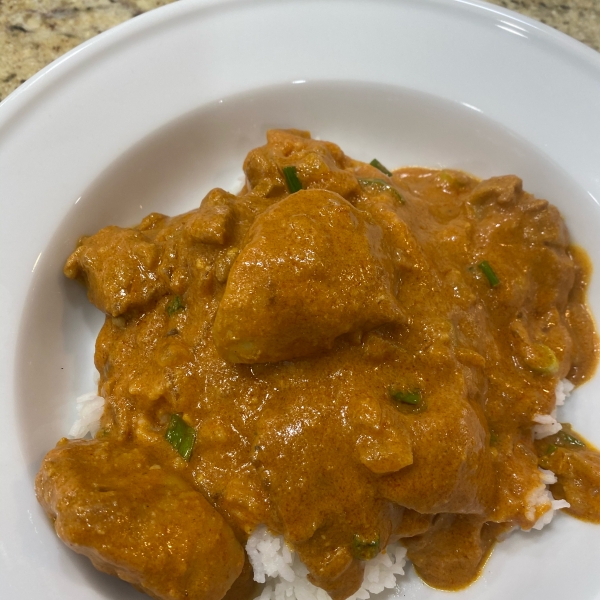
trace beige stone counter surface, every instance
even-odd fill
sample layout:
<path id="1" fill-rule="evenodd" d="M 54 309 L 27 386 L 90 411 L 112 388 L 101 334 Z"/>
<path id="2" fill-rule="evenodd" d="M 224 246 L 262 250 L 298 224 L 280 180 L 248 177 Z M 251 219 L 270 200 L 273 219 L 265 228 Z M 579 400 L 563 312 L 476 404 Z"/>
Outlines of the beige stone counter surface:
<path id="1" fill-rule="evenodd" d="M 168 4 L 175 0 L 0 0 L 0 100 L 50 62 L 82 42 L 115 25 L 149 10 Z M 539 20 L 600 51 L 600 0 L 492 0 L 492 2 Z"/>

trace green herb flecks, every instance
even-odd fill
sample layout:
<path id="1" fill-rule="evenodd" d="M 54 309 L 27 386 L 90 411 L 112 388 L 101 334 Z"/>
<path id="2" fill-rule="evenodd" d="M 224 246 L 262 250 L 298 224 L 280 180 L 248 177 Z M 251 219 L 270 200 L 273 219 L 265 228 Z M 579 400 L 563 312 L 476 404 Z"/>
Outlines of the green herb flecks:
<path id="1" fill-rule="evenodd" d="M 400 203 L 404 204 L 405 200 L 395 187 L 386 181 L 382 179 L 378 178 L 358 178 L 358 182 L 363 188 L 370 189 L 375 189 L 378 191 L 382 191 L 391 193 Z"/>
<path id="2" fill-rule="evenodd" d="M 558 371 L 560 364 L 556 355 L 552 349 L 545 344 L 535 343 L 528 348 L 527 356 L 525 358 L 526 365 L 536 372 L 545 375 L 553 375 Z"/>
<path id="3" fill-rule="evenodd" d="M 179 414 L 172 414 L 165 436 L 165 438 L 182 457 L 187 461 L 190 459 L 196 438 L 196 433 L 195 429 L 187 424 Z"/>
<path id="4" fill-rule="evenodd" d="M 387 169 L 378 159 L 374 158 L 370 163 L 370 165 L 376 168 L 385 174 L 389 176 L 392 176 L 392 172 Z"/>
<path id="5" fill-rule="evenodd" d="M 179 296 L 175 296 L 166 306 L 166 310 L 169 316 L 173 316 L 177 312 L 184 308 L 184 304 Z"/>
<path id="6" fill-rule="evenodd" d="M 464 174 L 453 172 L 453 173 L 443 170 L 438 173 L 437 177 L 439 181 L 446 186 L 452 187 L 458 190 L 465 188 L 468 183 L 468 178 L 465 178 Z"/>
<path id="7" fill-rule="evenodd" d="M 371 540 L 357 534 L 355 534 L 352 543 L 352 551 L 353 555 L 356 559 L 365 561 L 373 559 L 378 555 L 380 548 L 380 541 L 379 536 Z"/>
<path id="8" fill-rule="evenodd" d="M 389 398 L 394 402 L 396 408 L 401 412 L 408 415 L 418 414 L 424 412 L 427 408 L 427 403 L 421 391 L 417 388 L 399 385 L 391 385 L 388 389 Z"/>
<path id="9" fill-rule="evenodd" d="M 284 175 L 286 179 L 287 185 L 289 190 L 292 194 L 303 189 L 302 184 L 298 177 L 296 167 L 294 166 L 287 166 L 282 169 Z"/>
<path id="10" fill-rule="evenodd" d="M 481 271 L 487 279 L 491 287 L 495 287 L 499 285 L 500 281 L 493 269 L 489 263 L 489 262 L 485 260 L 478 264 L 478 266 Z"/>
<path id="11" fill-rule="evenodd" d="M 585 443 L 574 436 L 570 434 L 563 430 L 561 430 L 556 437 L 556 445 L 561 447 L 582 448 L 586 447 Z"/>
<path id="12" fill-rule="evenodd" d="M 398 402 L 414 406 L 419 404 L 421 401 L 421 394 L 419 390 L 404 390 L 391 387 L 390 386 L 389 393 L 392 399 Z"/>
<path id="13" fill-rule="evenodd" d="M 546 449 L 545 455 L 550 455 L 554 453 L 558 449 L 556 445 L 552 444 L 549 444 Z"/>

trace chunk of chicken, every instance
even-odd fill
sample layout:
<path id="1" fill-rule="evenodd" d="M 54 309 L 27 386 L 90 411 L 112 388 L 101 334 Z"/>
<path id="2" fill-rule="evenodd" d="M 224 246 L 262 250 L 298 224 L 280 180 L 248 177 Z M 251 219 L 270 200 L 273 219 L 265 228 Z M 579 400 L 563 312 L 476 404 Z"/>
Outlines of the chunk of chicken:
<path id="1" fill-rule="evenodd" d="M 213 337 L 218 350 L 229 361 L 239 363 L 256 363 L 286 360 L 330 349 L 338 337 L 349 332 L 365 331 L 383 324 L 401 320 L 401 313 L 393 292 L 394 283 L 382 245 L 382 233 L 378 226 L 368 221 L 367 216 L 337 194 L 324 190 L 302 190 L 273 205 L 258 217 L 249 232 L 247 243 L 232 266 L 225 291 L 218 310 L 213 329 Z"/>
<path id="2" fill-rule="evenodd" d="M 396 472 L 384 475 L 378 482 L 379 489 L 383 496 L 396 503 L 421 513 L 438 513 L 443 512 L 485 514 L 493 502 L 492 496 L 495 491 L 485 430 L 475 410 L 459 396 L 453 397 L 453 392 L 448 385 L 444 395 L 429 394 L 427 411 L 415 416 L 412 426 L 412 464 Z"/>
<path id="3" fill-rule="evenodd" d="M 493 543 L 493 538 L 484 528 L 483 519 L 470 515 L 439 514 L 435 518 L 432 526 L 424 534 L 403 540 L 408 549 L 408 555 L 422 579 L 432 587 L 452 590 L 456 590 L 466 586 L 475 579 Z"/>
<path id="4" fill-rule="evenodd" d="M 38 499 L 54 523 L 57 534 L 70 548 L 88 557 L 97 569 L 119 577 L 155 598 L 163 600 L 221 600 L 241 573 L 244 563 L 244 551 L 230 527 L 205 498 L 177 473 L 155 462 L 156 458 L 139 445 L 107 441 L 62 440 L 45 458 L 35 482 Z"/>
<path id="5" fill-rule="evenodd" d="M 87 286 L 89 299 L 97 308 L 114 317 L 124 314 L 131 308 L 140 307 L 161 295 L 167 288 L 167 284 L 160 276 L 157 271 L 161 256 L 161 249 L 146 237 L 142 232 L 132 229 L 109 226 L 90 237 L 82 238 L 78 247 L 68 259 L 64 268 L 65 275 L 72 279 L 82 279 Z"/>

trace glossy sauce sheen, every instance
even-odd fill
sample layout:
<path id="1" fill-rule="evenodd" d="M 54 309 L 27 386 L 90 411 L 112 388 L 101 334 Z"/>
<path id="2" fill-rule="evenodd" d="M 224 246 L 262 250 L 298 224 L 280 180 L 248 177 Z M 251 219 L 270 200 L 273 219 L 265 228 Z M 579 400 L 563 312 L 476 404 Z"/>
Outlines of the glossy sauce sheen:
<path id="1" fill-rule="evenodd" d="M 244 164 L 248 184 L 238 197 L 215 188 L 196 211 L 172 218 L 152 213 L 135 228 L 108 227 L 81 241 L 65 267 L 66 276 L 85 282 L 91 301 L 108 316 L 97 340 L 95 361 L 106 406 L 96 441 L 63 441 L 47 455 L 37 480 L 38 496 L 68 544 L 157 598 L 218 598 L 241 575 L 230 594 L 242 597 L 252 593 L 251 574 L 240 553 L 246 538 L 259 523 L 282 535 L 308 566 L 311 580 L 337 600 L 350 596 L 361 583 L 365 559 L 401 537 L 420 576 L 434 587 L 457 589 L 473 581 L 498 534 L 515 525 L 528 530 L 550 506 L 532 506 L 527 496 L 540 485 L 539 461 L 559 474 L 556 495 L 576 503 L 575 514 L 600 521 L 600 507 L 593 492 L 600 484 L 600 459 L 593 449 L 533 441 L 534 415 L 552 413 L 557 383 L 566 376 L 578 385 L 592 374 L 596 361 L 596 334 L 584 301 L 588 265 L 582 252 L 572 249 L 562 217 L 553 206 L 524 192 L 517 176 L 502 176 L 481 182 L 461 172 L 405 167 L 388 176 L 373 166 L 347 158 L 335 144 L 312 140 L 304 131 L 269 131 L 267 145 L 250 152 Z M 59 528 L 76 501 L 90 528 L 107 518 L 128 521 L 143 485 L 146 502 L 138 514 L 129 555 L 143 557 L 137 562 L 109 549 L 125 543 L 114 529 L 104 535 L 104 545 L 79 535 L 77 525 Z M 164 567 L 175 552 L 168 543 L 169 531 L 186 531 L 179 545 L 227 548 L 219 568 L 208 571 L 186 549 L 176 578 Z M 165 431 L 174 413 L 195 430 L 196 440 L 188 463 L 166 442 Z M 294 165 L 303 190 L 290 195 L 283 168 Z M 99 452 L 110 453 L 120 472 L 94 467 Z M 182 492 L 204 517 L 178 509 Z M 174 523 L 161 529 L 160 514 L 159 505 Z M 97 489 L 107 489 L 114 497 L 107 501 Z M 202 531 L 202 522 L 213 522 L 211 532 Z"/>

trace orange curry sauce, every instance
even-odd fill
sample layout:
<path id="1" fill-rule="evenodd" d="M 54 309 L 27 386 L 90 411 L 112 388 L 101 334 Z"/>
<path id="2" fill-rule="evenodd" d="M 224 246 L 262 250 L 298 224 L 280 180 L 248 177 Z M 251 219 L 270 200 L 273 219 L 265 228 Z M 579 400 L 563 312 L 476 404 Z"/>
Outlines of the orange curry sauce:
<path id="1" fill-rule="evenodd" d="M 404 168 L 390 174 L 348 157 L 334 143 L 312 140 L 306 132 L 269 131 L 267 145 L 250 151 L 243 165 L 248 184 L 238 196 L 212 189 L 197 210 L 171 218 L 154 212 L 133 228 L 109 227 L 81 240 L 66 265 L 65 274 L 86 284 L 90 301 L 108 316 L 96 343 L 95 363 L 100 375 L 99 392 L 107 401 L 96 439 L 61 441 L 45 458 L 36 482 L 37 495 L 64 542 L 104 571 L 115 574 L 156 598 L 212 600 L 256 594 L 243 544 L 260 523 L 286 539 L 308 567 L 310 580 L 337 600 L 348 598 L 362 582 L 365 561 L 399 538 L 422 579 L 432 586 L 457 590 L 473 581 L 497 536 L 515 526 L 529 530 L 551 505 L 534 501 L 542 483 L 538 465 L 556 472 L 555 497 L 568 499 L 573 515 L 600 521 L 600 456 L 567 427 L 554 436 L 534 441 L 534 417 L 553 413 L 557 384 L 566 377 L 578 385 L 591 375 L 596 365 L 596 333 L 584 299 L 589 266 L 582 252 L 573 248 L 558 209 L 522 190 L 521 179 L 511 175 L 480 181 L 459 171 Z"/>

